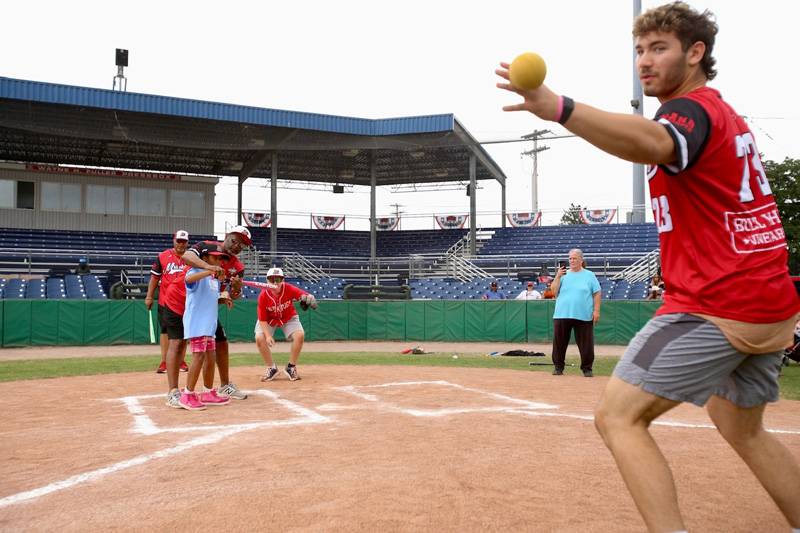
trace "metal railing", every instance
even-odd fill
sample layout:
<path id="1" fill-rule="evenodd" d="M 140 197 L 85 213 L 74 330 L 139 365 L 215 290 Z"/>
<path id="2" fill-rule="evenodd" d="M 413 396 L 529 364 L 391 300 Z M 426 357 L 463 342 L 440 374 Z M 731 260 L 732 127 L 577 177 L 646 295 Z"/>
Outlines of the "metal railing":
<path id="1" fill-rule="evenodd" d="M 658 248 L 648 253 L 612 277 L 612 279 L 624 279 L 630 282 L 645 281 L 650 280 L 660 267 L 660 254 Z"/>

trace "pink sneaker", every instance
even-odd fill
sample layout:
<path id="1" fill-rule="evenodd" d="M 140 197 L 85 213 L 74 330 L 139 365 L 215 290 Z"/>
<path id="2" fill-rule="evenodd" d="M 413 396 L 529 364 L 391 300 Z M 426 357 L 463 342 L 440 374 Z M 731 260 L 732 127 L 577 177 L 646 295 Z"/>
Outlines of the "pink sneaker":
<path id="1" fill-rule="evenodd" d="M 230 403 L 230 398 L 226 397 L 219 396 L 216 391 L 213 389 L 206 392 L 200 393 L 199 400 L 202 404 L 210 406 L 216 406 L 225 405 Z"/>
<path id="2" fill-rule="evenodd" d="M 203 410 L 207 407 L 198 399 L 197 394 L 193 392 L 191 393 L 187 392 L 184 388 L 179 401 L 182 408 L 189 410 Z"/>

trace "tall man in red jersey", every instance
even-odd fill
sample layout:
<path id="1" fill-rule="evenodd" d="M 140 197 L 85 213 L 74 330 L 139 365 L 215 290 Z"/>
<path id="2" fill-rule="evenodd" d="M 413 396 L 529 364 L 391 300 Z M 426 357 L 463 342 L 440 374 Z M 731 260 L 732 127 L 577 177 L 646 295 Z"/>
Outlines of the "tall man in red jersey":
<path id="1" fill-rule="evenodd" d="M 167 367 L 166 361 L 169 342 L 168 330 L 169 326 L 164 317 L 165 302 L 171 300 L 169 293 L 172 285 L 177 282 L 183 285 L 183 269 L 184 265 L 182 257 L 186 250 L 189 236 L 188 232 L 184 230 L 178 230 L 173 236 L 173 248 L 162 251 L 154 262 L 151 268 L 151 275 L 145 300 L 147 311 L 151 310 L 154 299 L 155 288 L 160 285 L 158 300 L 158 321 L 160 328 L 161 361 L 156 373 L 167 373 Z M 185 343 L 184 348 L 180 353 L 180 371 L 185 372 L 189 370 L 185 362 Z M 172 306 L 180 310 L 179 315 L 183 314 L 183 302 Z M 182 339 L 182 330 L 180 334 Z"/>
<path id="2" fill-rule="evenodd" d="M 166 404 L 171 407 L 180 408 L 179 377 L 179 369 L 184 366 L 186 344 L 184 340 L 183 321 L 185 302 L 185 266 L 182 260 L 188 241 L 188 232 L 180 229 L 173 237 L 174 248 L 162 251 L 151 268 L 151 278 L 145 303 L 149 311 L 152 304 L 152 298 L 156 283 L 160 283 L 159 302 L 159 322 L 168 339 L 167 349 L 164 355 L 168 384 L 168 392 Z"/>
<path id="3" fill-rule="evenodd" d="M 278 372 L 277 367 L 273 362 L 271 349 L 275 344 L 274 333 L 277 328 L 281 328 L 287 340 L 291 341 L 290 359 L 283 372 L 292 381 L 300 379 L 296 365 L 304 343 L 304 330 L 293 304 L 294 301 L 300 301 L 304 309 L 317 307 L 315 297 L 298 287 L 284 281 L 284 275 L 281 268 L 273 267 L 267 273 L 267 280 L 270 287 L 262 290 L 258 298 L 257 315 L 257 320 L 254 331 L 258 348 L 267 367 L 261 381 L 272 381 Z"/>
<path id="4" fill-rule="evenodd" d="M 212 241 L 202 241 L 189 248 L 183 258 L 186 264 L 193 267 L 206 269 L 218 272 L 221 276 L 221 291 L 227 290 L 231 300 L 237 300 L 241 295 L 241 282 L 245 270 L 243 265 L 236 256 L 240 253 L 243 247 L 252 245 L 250 230 L 243 226 L 236 226 L 226 236 L 224 242 Z M 220 376 L 220 386 L 217 390 L 219 394 L 238 400 L 244 400 L 248 395 L 241 391 L 230 381 L 229 368 L 229 344 L 223 327 L 218 321 L 216 335 L 216 361 Z M 202 259 L 211 249 L 216 250 L 219 245 L 225 253 L 229 254 L 229 259 L 222 262 L 220 266 L 211 266 Z M 213 373 L 211 373 L 212 383 L 206 382 L 208 373 L 204 372 L 204 386 L 208 389 L 213 388 Z"/>
<path id="5" fill-rule="evenodd" d="M 765 404 L 778 399 L 778 376 L 781 348 L 789 343 L 800 304 L 788 275 L 786 242 L 780 218 L 753 139 L 746 124 L 707 82 L 716 75 L 712 53 L 717 27 L 710 13 L 698 13 L 680 1 L 647 11 L 633 23 L 638 71 L 645 95 L 657 97 L 661 105 L 653 121 L 634 115 L 607 113 L 556 94 L 545 86 L 527 92 L 502 81 L 497 86 L 523 96 L 524 102 L 503 108 L 507 111 L 527 110 L 543 119 L 556 121 L 604 151 L 629 161 L 650 164 L 648 177 L 656 226 L 659 232 L 665 293 L 663 306 L 632 340 L 609 381 L 594 419 L 648 528 L 653 531 L 685 531 L 670 468 L 648 430 L 651 422 L 683 401 L 705 406 L 719 431 L 758 478 L 793 528 L 800 530 L 800 469 L 789 450 L 761 426 Z M 502 63 L 496 74 L 508 80 L 508 63 Z"/>

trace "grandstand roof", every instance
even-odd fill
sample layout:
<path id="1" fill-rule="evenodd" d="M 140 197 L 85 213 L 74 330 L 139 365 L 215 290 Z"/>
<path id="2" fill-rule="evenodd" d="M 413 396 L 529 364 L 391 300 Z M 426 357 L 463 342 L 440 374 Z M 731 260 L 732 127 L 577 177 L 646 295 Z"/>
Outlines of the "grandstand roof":
<path id="1" fill-rule="evenodd" d="M 469 156 L 476 155 L 478 180 L 495 179 L 504 184 L 506 175 L 452 114 L 380 119 L 367 119 L 298 112 L 31 81 L 0 77 L 0 160 L 136 169 L 181 173 L 270 178 L 272 153 L 278 152 L 279 179 L 362 185 L 370 185 L 370 160 L 374 157 L 377 185 L 456 181 L 469 180 Z"/>

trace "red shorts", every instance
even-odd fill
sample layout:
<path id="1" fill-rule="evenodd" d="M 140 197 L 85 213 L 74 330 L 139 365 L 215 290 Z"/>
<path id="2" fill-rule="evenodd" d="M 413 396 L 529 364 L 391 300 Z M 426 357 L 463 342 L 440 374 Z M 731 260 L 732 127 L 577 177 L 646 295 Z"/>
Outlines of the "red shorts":
<path id="1" fill-rule="evenodd" d="M 190 339 L 191 353 L 205 352 L 210 352 L 215 351 L 216 347 L 216 342 L 214 336 L 203 336 L 201 337 L 195 337 Z"/>

